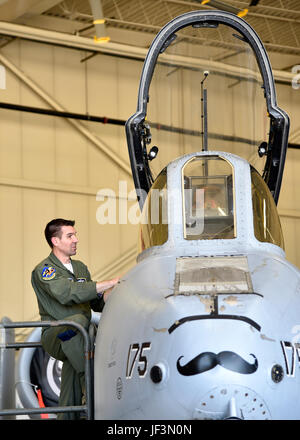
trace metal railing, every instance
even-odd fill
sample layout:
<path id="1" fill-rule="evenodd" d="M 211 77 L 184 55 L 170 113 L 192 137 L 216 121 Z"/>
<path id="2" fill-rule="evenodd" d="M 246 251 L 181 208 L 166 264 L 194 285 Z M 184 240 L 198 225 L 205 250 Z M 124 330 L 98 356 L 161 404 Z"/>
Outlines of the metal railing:
<path id="1" fill-rule="evenodd" d="M 94 416 L 94 411 L 92 377 L 92 367 L 91 363 L 93 356 L 93 352 L 89 335 L 82 325 L 71 321 L 58 320 L 60 321 L 46 321 L 24 322 L 15 322 L 1 323 L 1 327 L 6 329 L 17 328 L 44 327 L 73 326 L 83 334 L 84 342 L 85 372 L 85 396 L 86 402 L 84 405 L 76 406 L 68 406 L 62 407 L 62 406 L 38 408 L 6 409 L 0 409 L 0 416 L 24 415 L 33 414 L 76 412 L 86 412 L 86 420 L 92 420 Z M 22 342 L 18 343 L 7 343 L 3 344 L 2 348 L 7 349 L 15 349 L 31 347 L 41 347 L 42 343 L 32 342 Z"/>

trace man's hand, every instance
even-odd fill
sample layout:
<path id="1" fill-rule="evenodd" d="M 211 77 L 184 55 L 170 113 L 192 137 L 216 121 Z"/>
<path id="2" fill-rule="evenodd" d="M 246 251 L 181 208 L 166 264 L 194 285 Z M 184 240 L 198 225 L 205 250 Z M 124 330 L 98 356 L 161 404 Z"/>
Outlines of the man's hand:
<path id="1" fill-rule="evenodd" d="M 105 303 L 109 295 L 113 289 L 114 288 L 111 288 L 103 292 L 103 299 Z"/>
<path id="2" fill-rule="evenodd" d="M 97 293 L 102 293 L 103 291 L 103 295 L 104 303 L 112 290 L 115 285 L 119 282 L 120 277 L 116 277 L 116 278 L 110 280 L 102 281 L 96 283 L 96 289 Z"/>

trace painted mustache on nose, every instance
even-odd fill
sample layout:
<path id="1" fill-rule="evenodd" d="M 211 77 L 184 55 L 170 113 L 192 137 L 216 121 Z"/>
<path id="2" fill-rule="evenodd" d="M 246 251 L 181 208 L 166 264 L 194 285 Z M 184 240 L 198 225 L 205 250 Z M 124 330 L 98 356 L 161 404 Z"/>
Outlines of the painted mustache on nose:
<path id="1" fill-rule="evenodd" d="M 254 363 L 250 364 L 237 354 L 233 352 L 229 351 L 224 351 L 217 354 L 210 352 L 204 352 L 200 354 L 190 361 L 185 365 L 181 366 L 179 361 L 183 356 L 179 357 L 177 361 L 177 368 L 180 374 L 185 376 L 189 376 L 199 374 L 212 369 L 218 365 L 219 365 L 229 370 L 242 374 L 251 374 L 255 372 L 258 367 L 258 363 L 257 359 L 254 354 L 250 355 L 254 357 Z"/>

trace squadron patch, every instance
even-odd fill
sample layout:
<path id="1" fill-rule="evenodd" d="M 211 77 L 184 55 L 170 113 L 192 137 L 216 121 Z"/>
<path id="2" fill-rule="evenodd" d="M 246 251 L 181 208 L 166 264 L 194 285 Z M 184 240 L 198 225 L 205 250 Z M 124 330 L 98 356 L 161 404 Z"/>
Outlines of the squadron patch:
<path id="1" fill-rule="evenodd" d="M 50 280 L 54 278 L 56 274 L 56 269 L 54 267 L 50 266 L 45 266 L 42 271 L 42 276 L 43 280 Z"/>

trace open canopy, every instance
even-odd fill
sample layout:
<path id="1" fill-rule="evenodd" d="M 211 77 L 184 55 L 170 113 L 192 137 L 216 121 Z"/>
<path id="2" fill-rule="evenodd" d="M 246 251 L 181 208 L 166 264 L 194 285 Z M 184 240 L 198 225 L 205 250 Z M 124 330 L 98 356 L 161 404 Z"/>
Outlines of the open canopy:
<path id="1" fill-rule="evenodd" d="M 273 76 L 268 56 L 261 41 L 256 33 L 247 22 L 231 13 L 220 11 L 194 11 L 182 15 L 169 22 L 157 35 L 151 45 L 143 66 L 139 87 L 137 109 L 136 113 L 127 120 L 126 127 L 127 140 L 133 176 L 141 209 L 156 176 L 166 164 L 182 154 L 205 150 L 232 152 L 244 158 L 254 166 L 263 177 L 277 203 L 280 190 L 288 140 L 289 118 L 277 105 L 276 94 Z M 201 46 L 187 43 L 187 36 L 190 43 L 194 38 Z M 159 151 L 158 156 L 152 161 L 157 151 L 157 146 Z M 222 44 L 226 40 L 226 51 Z"/>

